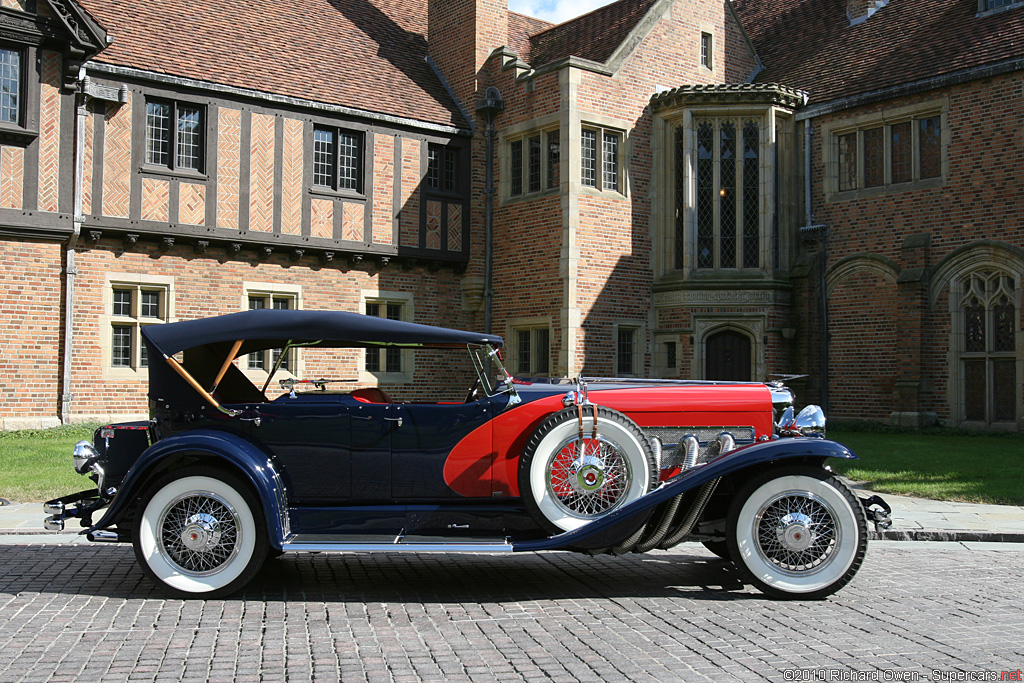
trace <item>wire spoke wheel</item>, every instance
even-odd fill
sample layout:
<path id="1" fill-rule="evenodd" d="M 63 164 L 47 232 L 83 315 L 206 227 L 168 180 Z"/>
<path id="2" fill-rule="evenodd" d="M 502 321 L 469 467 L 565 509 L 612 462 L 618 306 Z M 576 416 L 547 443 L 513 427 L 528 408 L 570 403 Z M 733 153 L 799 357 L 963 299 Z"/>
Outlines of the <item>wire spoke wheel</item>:
<path id="1" fill-rule="evenodd" d="M 583 518 L 593 519 L 616 508 L 622 501 L 628 489 L 632 477 L 629 462 L 618 445 L 603 437 L 596 439 L 572 439 L 554 454 L 548 468 L 550 473 L 549 489 L 555 500 L 567 513 Z"/>
<path id="2" fill-rule="evenodd" d="M 762 507 L 755 520 L 758 551 L 764 559 L 782 571 L 797 575 L 822 570 L 835 556 L 835 551 L 841 540 L 841 533 L 836 521 L 836 515 L 827 504 L 811 495 L 800 492 L 791 492 L 778 497 Z"/>
<path id="3" fill-rule="evenodd" d="M 169 504 L 160 517 L 160 545 L 170 560 L 183 571 L 198 576 L 208 575 L 220 570 L 238 549 L 239 519 L 237 514 L 226 501 L 208 492 L 183 496 Z"/>
<path id="4" fill-rule="evenodd" d="M 248 483 L 237 474 L 207 467 L 197 466 L 173 471 L 154 483 L 143 497 L 135 519 L 133 543 L 136 557 L 144 571 L 169 593 L 178 597 L 220 597 L 231 593 L 245 585 L 259 570 L 269 550 L 268 534 L 259 502 Z"/>
<path id="5" fill-rule="evenodd" d="M 851 580 L 862 563 L 867 543 L 867 522 L 861 503 L 846 484 L 821 467 L 794 465 L 772 468 L 749 480 L 738 490 L 729 512 L 727 523 L 727 542 L 729 555 L 749 580 L 763 592 L 776 597 L 816 599 L 832 594 Z"/>
<path id="6" fill-rule="evenodd" d="M 519 491 L 525 506 L 539 525 L 550 533 L 571 531 L 602 517 L 642 496 L 654 486 L 657 473 L 653 454 L 646 438 L 638 426 L 622 413 L 600 406 L 596 407 L 597 424 L 595 429 L 595 408 L 587 405 L 582 411 L 574 406 L 555 413 L 542 422 L 529 440 L 519 463 Z"/>

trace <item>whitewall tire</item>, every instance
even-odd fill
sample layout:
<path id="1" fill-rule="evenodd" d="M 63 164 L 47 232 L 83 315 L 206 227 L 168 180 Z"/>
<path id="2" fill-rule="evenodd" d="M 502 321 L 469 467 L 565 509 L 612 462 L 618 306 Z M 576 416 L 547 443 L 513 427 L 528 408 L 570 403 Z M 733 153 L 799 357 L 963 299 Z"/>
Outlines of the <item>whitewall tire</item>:
<path id="1" fill-rule="evenodd" d="M 173 472 L 157 481 L 144 495 L 136 515 L 133 542 L 136 557 L 146 574 L 175 596 L 213 598 L 230 594 L 245 585 L 259 570 L 268 553 L 267 533 L 261 510 L 248 484 L 237 475 L 211 468 L 188 468 Z"/>
<path id="2" fill-rule="evenodd" d="M 730 509 L 727 526 L 729 555 L 751 582 L 763 592 L 776 597 L 787 598 L 817 599 L 832 594 L 850 581 L 859 569 L 866 551 L 867 531 L 866 518 L 858 499 L 846 485 L 822 468 L 806 466 L 776 467 L 747 482 L 738 493 Z"/>
<path id="3" fill-rule="evenodd" d="M 656 481 L 656 465 L 649 443 L 637 425 L 625 415 L 605 407 L 597 407 L 597 441 L 593 440 L 594 407 L 584 406 L 582 450 L 579 440 L 579 416 L 577 407 L 567 408 L 547 418 L 530 438 L 519 463 L 519 485 L 521 498 L 535 520 L 550 533 L 557 533 L 573 530 L 602 517 L 647 493 Z"/>

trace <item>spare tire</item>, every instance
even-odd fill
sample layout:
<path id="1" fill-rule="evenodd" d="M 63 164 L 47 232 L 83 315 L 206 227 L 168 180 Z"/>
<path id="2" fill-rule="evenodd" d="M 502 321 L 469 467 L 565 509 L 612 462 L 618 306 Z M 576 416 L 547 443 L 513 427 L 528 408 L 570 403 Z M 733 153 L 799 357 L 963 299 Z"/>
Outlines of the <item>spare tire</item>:
<path id="1" fill-rule="evenodd" d="M 597 405 L 597 441 L 592 440 L 594 406 L 583 406 L 583 439 L 580 453 L 578 406 L 572 406 L 552 415 L 543 422 L 529 439 L 519 463 L 518 480 L 521 497 L 527 509 L 538 524 L 551 533 L 570 531 L 599 518 L 644 495 L 652 489 L 657 479 L 657 467 L 650 444 L 639 427 L 625 414 Z"/>

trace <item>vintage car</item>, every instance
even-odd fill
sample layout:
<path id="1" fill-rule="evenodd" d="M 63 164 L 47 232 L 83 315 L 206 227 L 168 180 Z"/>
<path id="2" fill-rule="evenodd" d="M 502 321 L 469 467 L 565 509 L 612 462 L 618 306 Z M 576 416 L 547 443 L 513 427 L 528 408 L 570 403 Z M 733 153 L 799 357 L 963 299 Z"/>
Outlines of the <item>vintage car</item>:
<path id="1" fill-rule="evenodd" d="M 78 518 L 90 541 L 131 543 L 144 573 L 179 597 L 217 597 L 238 590 L 253 578 L 269 555 L 296 552 L 442 552 L 501 553 L 553 550 L 619 554 L 667 549 L 685 541 L 698 542 L 737 565 L 751 583 L 776 598 L 821 598 L 849 583 L 865 558 L 868 520 L 887 525 L 884 501 L 859 499 L 824 463 L 828 458 L 856 458 L 846 447 L 823 438 L 824 415 L 813 405 L 794 415 L 793 395 L 780 384 L 616 379 L 538 380 L 508 376 L 499 358 L 502 338 L 344 312 L 257 310 L 142 328 L 148 353 L 151 420 L 105 426 L 73 449 L 74 467 L 98 486 L 46 503 L 48 529 L 60 530 L 67 519 Z M 302 379 L 288 372 L 277 397 L 266 393 L 282 364 L 298 349 L 323 364 L 336 357 L 340 367 L 357 367 L 358 354 L 409 353 L 423 375 L 463 383 L 455 400 L 396 400 L 379 387 L 360 387 L 357 377 Z M 238 361 L 261 352 L 275 360 L 259 388 Z M 463 375 L 452 357 L 465 358 Z"/>

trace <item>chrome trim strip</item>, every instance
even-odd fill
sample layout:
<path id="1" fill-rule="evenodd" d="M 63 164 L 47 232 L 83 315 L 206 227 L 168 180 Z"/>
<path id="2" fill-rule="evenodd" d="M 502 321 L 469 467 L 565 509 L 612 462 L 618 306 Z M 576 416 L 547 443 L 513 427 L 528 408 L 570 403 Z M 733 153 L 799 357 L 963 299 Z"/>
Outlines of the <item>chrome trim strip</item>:
<path id="1" fill-rule="evenodd" d="M 448 543 L 318 543 L 286 542 L 282 544 L 282 552 L 410 552 L 427 553 L 431 552 L 442 553 L 506 553 L 514 551 L 510 542 Z"/>

